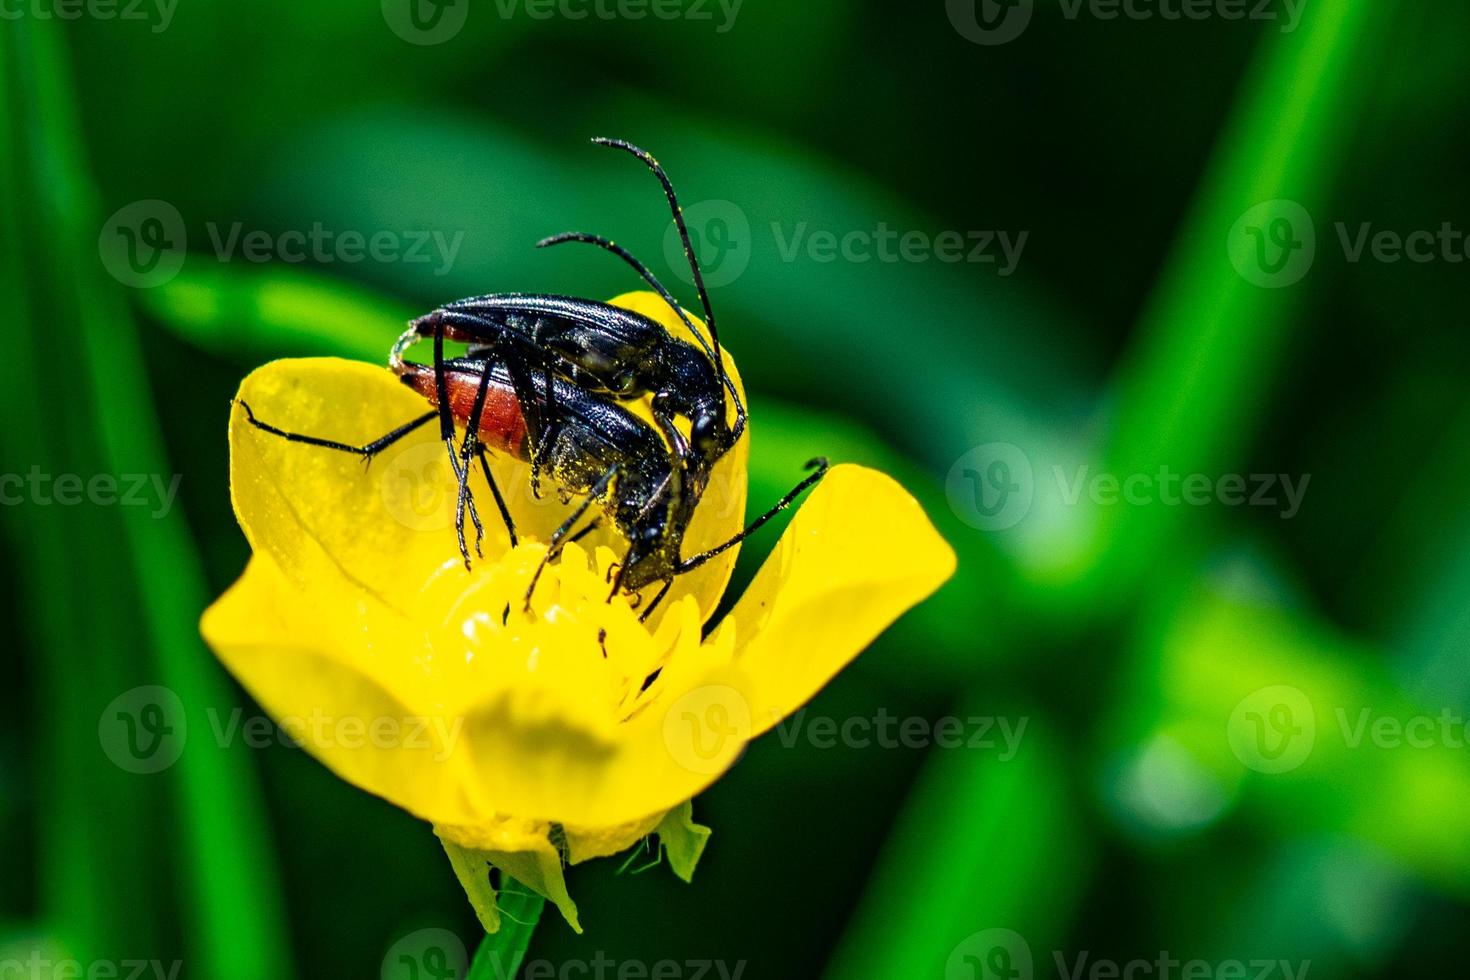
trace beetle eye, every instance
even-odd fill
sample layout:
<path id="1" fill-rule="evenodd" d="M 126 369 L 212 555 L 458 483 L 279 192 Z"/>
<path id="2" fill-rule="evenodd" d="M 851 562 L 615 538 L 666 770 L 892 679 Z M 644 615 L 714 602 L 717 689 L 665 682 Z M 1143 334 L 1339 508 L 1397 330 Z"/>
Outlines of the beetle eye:
<path id="1" fill-rule="evenodd" d="M 695 419 L 691 427 L 691 441 L 702 451 L 707 452 L 713 450 L 715 439 L 715 416 L 711 414 L 704 414 Z"/>

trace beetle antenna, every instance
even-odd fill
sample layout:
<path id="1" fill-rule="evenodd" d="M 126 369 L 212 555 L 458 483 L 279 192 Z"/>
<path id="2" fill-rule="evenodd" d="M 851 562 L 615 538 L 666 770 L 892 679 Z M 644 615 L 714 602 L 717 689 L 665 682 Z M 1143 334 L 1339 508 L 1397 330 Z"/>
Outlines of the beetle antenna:
<path id="1" fill-rule="evenodd" d="M 663 188 L 670 207 L 703 309 L 714 351 L 715 368 L 721 380 L 721 401 L 723 401 L 726 376 L 715 318 L 699 264 L 694 251 L 680 204 L 672 184 L 665 171 L 651 154 L 626 140 L 597 137 L 592 139 L 592 143 L 624 150 L 643 162 L 658 179 Z"/>
<path id="2" fill-rule="evenodd" d="M 566 232 L 545 238 L 535 244 L 537 248 L 546 248 L 570 242 L 589 244 L 599 247 L 617 256 L 632 268 L 676 313 L 707 355 L 713 360 L 715 356 L 709 342 L 697 328 L 679 303 L 646 266 L 626 249 L 614 242 L 601 236 L 578 232 Z"/>
<path id="3" fill-rule="evenodd" d="M 547 237 L 535 244 L 538 249 L 571 242 L 590 244 L 604 249 L 619 257 L 634 269 L 655 292 L 671 307 L 698 342 L 705 355 L 710 358 L 712 364 L 722 364 L 722 359 L 711 347 L 709 342 L 694 324 L 682 306 L 644 264 L 623 247 L 601 236 L 577 232 L 569 232 Z M 737 420 L 733 433 L 737 439 L 743 431 L 746 418 L 746 410 L 732 379 L 721 370 L 724 386 L 736 406 Z"/>

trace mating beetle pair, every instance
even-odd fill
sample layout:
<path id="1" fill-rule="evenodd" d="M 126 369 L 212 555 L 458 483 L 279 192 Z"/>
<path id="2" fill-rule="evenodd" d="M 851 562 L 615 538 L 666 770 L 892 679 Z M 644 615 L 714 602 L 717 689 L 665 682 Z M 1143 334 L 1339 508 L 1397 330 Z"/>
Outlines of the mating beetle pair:
<path id="1" fill-rule="evenodd" d="M 649 269 L 619 245 L 597 236 L 574 232 L 545 239 L 537 247 L 578 241 L 606 249 L 628 263 L 676 313 L 696 343 L 673 336 L 650 317 L 605 303 L 556 295 L 496 294 L 451 302 L 413 321 L 391 351 L 389 368 L 435 408 L 366 445 L 358 446 L 282 430 L 256 418 L 248 405 L 241 404 L 254 427 L 289 440 L 360 455 L 367 460 L 436 418 L 458 485 L 456 530 L 461 557 L 471 564 L 464 528 L 466 515 L 479 533 L 483 530 L 468 484 L 472 458 L 478 460 L 514 546 L 517 537 L 513 521 L 485 456 L 487 448 L 530 463 L 532 491 L 538 493 L 541 472 L 549 473 L 563 494 L 586 496 L 556 531 L 525 595 L 528 606 L 541 570 L 566 542 L 592 531 L 598 518 L 572 533 L 594 500 L 628 545 L 608 598 L 661 582 L 660 590 L 641 615 L 648 617 L 677 576 L 695 569 L 744 539 L 821 478 L 829 464 L 820 457 L 807 465 L 813 471 L 764 514 L 726 542 L 694 556 L 682 557 L 682 541 L 717 463 L 746 431 L 747 411 L 724 367 L 715 318 L 675 192 L 660 164 L 644 150 L 622 140 L 595 139 L 639 158 L 661 182 L 693 274 L 709 334 L 708 340 Z M 423 339 L 432 341 L 432 365 L 406 361 L 404 352 Z M 649 396 L 653 426 L 622 403 Z M 469 345 L 465 356 L 445 359 L 445 339 Z M 455 423 L 465 426 L 464 440 L 456 443 Z M 734 405 L 734 423 L 729 422 L 726 395 Z M 688 422 L 688 437 L 677 425 L 679 417 Z"/>

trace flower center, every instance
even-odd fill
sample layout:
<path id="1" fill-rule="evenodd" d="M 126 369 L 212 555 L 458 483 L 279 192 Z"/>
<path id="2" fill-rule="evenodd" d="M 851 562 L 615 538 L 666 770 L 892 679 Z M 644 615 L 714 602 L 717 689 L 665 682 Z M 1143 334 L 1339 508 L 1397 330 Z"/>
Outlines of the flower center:
<path id="1" fill-rule="evenodd" d="M 576 543 L 566 545 L 560 558 L 542 568 L 528 607 L 527 590 L 546 550 L 542 543 L 524 543 L 493 561 L 483 562 L 467 573 L 457 562 L 447 562 L 430 577 L 413 607 L 434 616 L 421 624 L 429 638 L 434 670 L 458 694 L 473 699 L 503 693 L 516 698 L 521 710 L 572 713 L 590 721 L 616 725 L 654 694 L 657 675 L 680 647 L 700 644 L 698 605 L 690 596 L 666 609 L 661 628 L 651 633 L 625 595 L 612 596 L 609 571 L 616 558 L 611 550 L 600 546 L 592 557 Z"/>

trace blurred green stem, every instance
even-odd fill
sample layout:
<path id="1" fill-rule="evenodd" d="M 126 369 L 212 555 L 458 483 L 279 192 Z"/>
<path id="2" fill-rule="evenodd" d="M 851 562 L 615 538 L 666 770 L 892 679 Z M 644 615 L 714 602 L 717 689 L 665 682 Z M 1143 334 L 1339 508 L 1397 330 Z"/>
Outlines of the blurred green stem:
<path id="1" fill-rule="evenodd" d="M 510 980 L 516 976 L 524 960 L 526 952 L 545 905 L 545 899 L 507 877 L 497 899 L 502 922 L 499 931 L 484 938 L 476 952 L 467 980 Z"/>
<path id="2" fill-rule="evenodd" d="M 30 189 L 40 216 L 39 253 L 59 294 L 52 298 L 78 336 L 79 371 L 98 408 L 95 424 L 110 473 L 171 473 L 147 382 L 139 339 L 117 283 L 103 276 L 97 253 L 97 202 L 85 159 L 63 43 L 55 21 L 25 18 L 7 26 L 29 97 L 20 104 L 35 178 Z M 283 904 L 278 895 L 262 802 L 243 751 L 201 744 L 182 756 L 169 775 L 178 781 L 180 844 L 173 850 L 197 949 L 188 949 L 195 973 L 223 980 L 290 977 Z M 206 710 L 224 710 L 233 699 L 198 636 L 196 623 L 209 595 L 181 512 L 154 516 L 137 508 L 125 509 L 123 527 L 159 677 L 188 707 L 190 728 L 207 732 Z M 105 867 L 93 867 L 94 882 L 105 880 Z"/>
<path id="3" fill-rule="evenodd" d="M 1329 188 L 1348 157 L 1361 93 L 1373 77 L 1367 63 L 1374 50 L 1371 17 L 1385 17 L 1394 4 L 1370 0 L 1319 0 L 1295 32 L 1270 37 L 1252 67 L 1197 198 L 1144 313 L 1134 346 L 1125 358 L 1113 384 L 1118 408 L 1099 470 L 1120 475 L 1155 473 L 1162 464 L 1179 473 L 1219 474 L 1237 464 L 1272 389 L 1301 294 L 1311 279 L 1272 290 L 1247 281 L 1230 260 L 1227 245 L 1232 227 L 1250 208 L 1275 199 L 1292 199 L 1313 214 L 1329 199 Z M 1107 607 L 1132 592 L 1183 516 L 1180 507 L 1118 507 L 1101 518 L 1079 557 L 1082 580 Z"/>

